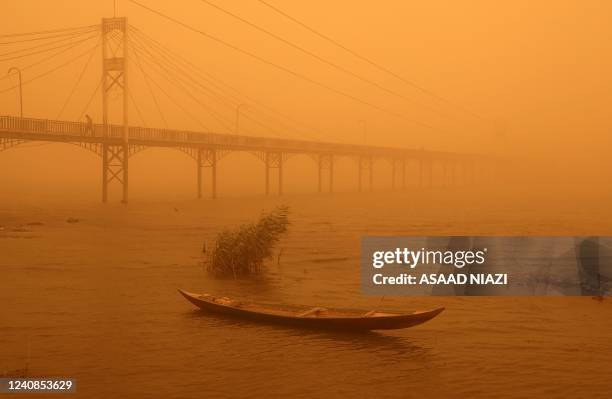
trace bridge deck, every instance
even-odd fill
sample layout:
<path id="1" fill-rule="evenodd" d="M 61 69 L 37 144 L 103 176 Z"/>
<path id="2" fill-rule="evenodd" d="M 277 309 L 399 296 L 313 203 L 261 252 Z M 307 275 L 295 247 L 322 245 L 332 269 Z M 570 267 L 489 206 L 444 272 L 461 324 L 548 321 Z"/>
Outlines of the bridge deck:
<path id="1" fill-rule="evenodd" d="M 465 160 L 477 158 L 479 155 L 447 152 L 348 144 L 250 136 L 140 127 L 129 126 L 128 142 L 133 145 L 167 147 L 202 147 L 226 150 L 259 151 L 274 151 L 292 153 L 302 153 L 374 156 L 380 156 L 400 158 L 431 158 L 451 160 Z M 81 122 L 0 116 L 0 138 L 45 141 L 93 143 L 122 143 L 123 127 L 119 125 L 108 125 L 106 135 L 102 124 L 94 124 L 92 128 Z"/>

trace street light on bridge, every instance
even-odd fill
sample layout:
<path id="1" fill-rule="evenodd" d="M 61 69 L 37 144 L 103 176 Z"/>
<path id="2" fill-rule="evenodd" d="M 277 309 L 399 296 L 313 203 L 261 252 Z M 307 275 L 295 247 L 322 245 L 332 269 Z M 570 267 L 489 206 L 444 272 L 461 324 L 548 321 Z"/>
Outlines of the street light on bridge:
<path id="1" fill-rule="evenodd" d="M 20 117 L 24 118 L 23 117 L 23 106 L 22 85 L 22 79 L 21 70 L 16 67 L 12 67 L 8 70 L 7 74 L 10 75 L 13 71 L 17 72 L 19 80 L 19 86 L 20 106 Z"/>

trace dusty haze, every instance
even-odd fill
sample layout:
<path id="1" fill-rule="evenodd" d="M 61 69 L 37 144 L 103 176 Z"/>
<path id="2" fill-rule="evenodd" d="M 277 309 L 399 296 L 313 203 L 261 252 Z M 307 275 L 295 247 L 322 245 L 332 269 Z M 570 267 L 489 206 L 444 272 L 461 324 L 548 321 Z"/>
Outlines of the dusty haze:
<path id="1" fill-rule="evenodd" d="M 434 128 L 405 121 L 325 90 L 227 48 L 161 18 L 126 1 L 118 1 L 118 15 L 128 17 L 129 23 L 186 57 L 212 75 L 301 123 L 284 125 L 246 105 L 242 111 L 265 122 L 274 132 L 242 118 L 241 133 L 356 143 L 364 142 L 362 121 L 367 120 L 366 142 L 370 144 L 484 153 L 516 159 L 521 176 L 510 181 L 524 181 L 536 177 L 538 182 L 561 184 L 566 196 L 576 191 L 570 187 L 584 181 L 593 190 L 605 190 L 610 177 L 610 119 L 612 58 L 609 21 L 612 5 L 601 1 L 512 1 L 502 2 L 476 1 L 459 4 L 443 1 L 413 2 L 393 1 L 371 4 L 340 1 L 331 3 L 322 1 L 273 3 L 311 26 L 469 112 L 432 97 L 372 67 L 287 20 L 257 2 L 227 1 L 217 4 L 337 64 L 396 91 L 413 101 L 402 100 L 334 69 L 266 35 L 197 0 L 165 1 L 151 0 L 143 3 L 272 61 Z M 63 144 L 27 145 L 0 154 L 0 177 L 3 194 L 23 198 L 42 195 L 96 198 L 99 194 L 100 158 L 74 146 Z M 103 16 L 113 16 L 113 1 L 80 2 L 66 1 L 25 1 L 7 3 L 0 18 L 3 34 L 97 24 Z M 191 159 L 174 150 L 149 149 L 131 160 L 131 197 L 138 198 L 151 194 L 190 198 L 194 195 L 195 168 Z M 86 61 L 86 57 L 46 77 L 24 85 L 24 115 L 55 119 Z M 250 154 L 231 154 L 220 163 L 219 195 L 260 194 L 263 189 L 263 166 Z M 131 62 L 130 88 L 141 114 L 130 104 L 131 125 L 164 126 L 138 70 Z M 174 93 L 184 106 L 200 118 L 211 131 L 232 132 L 236 109 L 211 98 L 203 100 L 226 120 L 225 126 L 188 98 Z M 96 54 L 61 118 L 77 120 L 100 77 L 100 57 Z M 310 192 L 316 187 L 315 164 L 306 157 L 296 157 L 287 163 L 287 192 Z M 203 130 L 163 96 L 158 94 L 164 116 L 171 127 Z M 356 171 L 353 160 L 339 161 L 338 190 L 354 190 Z M 19 114 L 17 89 L 0 93 L 1 114 Z M 98 92 L 86 113 L 100 123 L 101 100 Z M 38 58 L 1 61 L 3 71 L 14 65 L 26 65 Z M 17 84 L 15 75 L 0 80 L 2 90 Z M 376 183 L 379 188 L 388 186 L 388 173 L 381 173 Z M 24 72 L 24 81 L 38 71 L 34 69 Z M 378 162 L 377 168 L 388 168 L 385 162 Z"/>
<path id="2" fill-rule="evenodd" d="M 222 7 L 326 59 L 408 98 L 398 98 L 322 63 L 238 21 L 199 0 L 136 0 L 266 59 L 399 115 L 402 119 L 331 92 L 227 48 L 123 0 L 118 0 L 118 13 L 133 26 L 197 65 L 214 83 L 223 82 L 286 116 L 279 119 L 263 112 L 255 102 L 242 100 L 241 134 L 484 154 L 497 162 L 492 181 L 479 178 L 474 184 L 441 185 L 441 164 L 437 162 L 433 187 L 419 185 L 418 162 L 408 163 L 408 186 L 391 191 L 391 166 L 385 159 L 376 159 L 374 192 L 357 194 L 357 165 L 353 157 L 335 159 L 334 195 L 317 194 L 317 164 L 307 155 L 291 155 L 284 165 L 284 196 L 264 196 L 264 164 L 251 153 L 231 152 L 218 162 L 218 200 L 196 200 L 196 162 L 184 153 L 170 148 L 149 148 L 130 158 L 130 203 L 122 205 L 118 184 L 112 184 L 109 203 L 101 204 L 101 157 L 74 144 L 28 142 L 0 152 L 0 304 L 0 375 L 71 376 L 77 379 L 77 397 L 316 397 L 473 397 L 609 397 L 612 347 L 610 299 L 574 298 L 365 297 L 359 285 L 360 239 L 368 235 L 543 235 L 612 235 L 610 138 L 612 93 L 611 2 L 590 0 L 580 1 L 326 1 L 268 0 L 303 22 L 443 98 L 438 99 L 368 65 L 277 14 L 256 0 L 210 0 Z M 445 306 L 447 311 L 427 324 L 413 329 L 363 335 L 314 332 L 219 318 L 197 311 L 176 293 L 176 288 L 265 302 L 403 312 Z M 16 52 L 37 43 L 3 44 L 23 37 L 10 34 L 100 24 L 102 17 L 113 17 L 113 0 L 3 1 L 0 27 L 0 115 L 20 115 L 16 74 L 4 75 L 13 65 L 23 68 L 24 82 L 95 46 L 92 40 L 40 66 L 24 69 L 47 54 L 9 60 Z M 189 90 L 201 105 L 156 74 L 155 79 L 178 101 L 179 107 L 154 88 L 153 97 L 131 53 L 129 66 L 130 124 L 185 129 L 233 133 L 237 103 Z M 211 248 L 218 232 L 249 221 L 283 203 L 290 207 L 291 226 L 259 279 L 215 279 L 202 269 L 203 247 Z M 97 50 L 86 69 L 87 56 L 23 87 L 25 117 L 84 121 L 85 113 L 101 123 L 101 94 L 94 92 L 101 76 L 101 53 Z M 204 174 L 205 195 L 210 194 L 210 177 Z M 73 88 L 75 93 L 60 113 Z"/>

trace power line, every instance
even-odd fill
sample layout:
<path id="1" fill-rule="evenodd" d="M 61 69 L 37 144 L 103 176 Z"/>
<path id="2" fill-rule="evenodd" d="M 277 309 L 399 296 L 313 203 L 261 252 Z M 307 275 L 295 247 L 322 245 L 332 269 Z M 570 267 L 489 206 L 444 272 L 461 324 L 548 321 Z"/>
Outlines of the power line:
<path id="1" fill-rule="evenodd" d="M 138 115 L 145 128 L 147 127 L 147 124 L 135 100 L 132 95 L 131 91 L 129 90 L 127 90 L 128 95 L 137 112 Z"/>
<path id="2" fill-rule="evenodd" d="M 84 33 L 98 29 L 99 28 L 90 28 L 80 31 L 73 31 L 55 35 L 46 36 L 30 38 L 4 42 L 0 42 L 0 45 L 10 45 L 14 44 L 34 41 L 45 40 L 60 37 L 71 36 L 75 35 L 79 33 Z"/>
<path id="3" fill-rule="evenodd" d="M 224 97 L 231 97 L 236 100 L 236 96 L 226 93 L 217 85 L 209 80 L 199 76 L 198 69 L 194 67 L 197 76 L 201 79 L 205 80 L 213 85 L 224 93 L 221 94 L 203 84 L 192 76 L 192 74 L 183 67 L 175 62 L 176 56 L 167 56 L 168 50 L 135 28 L 131 27 L 134 34 L 133 38 L 137 38 L 136 42 L 141 44 L 138 46 L 144 46 L 152 50 L 150 51 L 145 49 L 149 57 L 152 57 L 156 63 L 163 63 L 177 73 L 195 84 L 198 89 L 207 95 L 211 94 L 215 97 L 221 99 L 223 103 L 227 105 L 233 111 L 236 105 L 243 101 L 238 98 L 236 104 Z M 268 124 L 244 113 L 243 117 L 281 136 L 287 137 Z M 162 58 L 161 62 L 155 55 L 150 52 L 158 53 Z M 304 137 L 305 135 L 295 132 L 299 136 Z M 176 79 L 186 80 L 178 77 Z M 310 135 L 309 139 L 313 139 Z"/>
<path id="4" fill-rule="evenodd" d="M 301 26 L 309 31 L 349 53 L 376 68 L 392 76 L 410 86 L 464 112 L 478 119 L 484 120 L 484 118 L 461 105 L 447 99 L 419 85 L 414 82 L 407 79 L 367 57 L 360 54 L 337 41 L 313 28 L 282 10 L 276 7 L 264 0 L 257 0 L 262 4 L 288 19 Z"/>
<path id="5" fill-rule="evenodd" d="M 199 0 L 218 10 L 246 24 L 259 31 L 264 33 L 285 44 L 329 66 L 387 93 L 427 109 L 441 116 L 449 117 L 451 115 L 441 112 L 435 108 L 421 103 L 402 94 L 386 87 L 376 82 L 350 70 L 327 59 L 274 33 L 227 10 L 207 0 Z"/>
<path id="6" fill-rule="evenodd" d="M 196 79 L 192 77 L 189 73 L 183 70 L 173 62 L 169 60 L 161 53 L 162 59 L 160 59 L 153 54 L 157 51 L 139 38 L 133 43 L 138 45 L 146 54 L 151 60 L 159 66 L 164 65 L 173 71 L 171 72 L 167 69 L 165 69 L 168 74 L 174 72 L 185 78 L 178 78 L 184 81 L 186 79 L 195 84 L 197 88 L 199 88 L 201 92 L 221 98 L 224 104 L 233 109 L 234 104 L 228 102 L 225 98 L 204 85 Z"/>
<path id="7" fill-rule="evenodd" d="M 176 52 L 170 49 L 133 26 L 131 27 L 142 39 L 149 42 L 149 45 L 155 48 L 161 53 L 167 56 L 165 58 L 176 62 L 182 62 L 185 69 L 189 69 L 196 76 L 212 85 L 226 95 L 234 99 L 239 103 L 246 101 L 249 105 L 258 108 L 265 113 L 278 115 L 271 117 L 277 120 L 283 125 L 288 126 L 286 121 L 289 121 L 294 127 L 298 126 L 300 130 L 311 132 L 314 131 L 320 135 L 325 136 L 320 130 L 304 123 L 297 121 L 274 108 L 242 92 L 235 87 L 195 65 L 190 61 Z M 313 137 L 311 134 L 300 134 L 307 137 L 312 140 L 321 140 L 321 137 Z M 284 118 L 286 122 L 280 121 L 279 117 Z M 229 94 L 227 90 L 234 92 Z"/>
<path id="8" fill-rule="evenodd" d="M 94 98 L 96 94 L 99 90 L 102 84 L 103 80 L 104 79 L 100 79 L 97 85 L 82 111 L 77 121 L 81 121 L 82 120 L 85 113 L 89 107 Z"/>
<path id="9" fill-rule="evenodd" d="M 56 119 L 60 119 L 60 118 L 64 111 L 66 107 L 72 98 L 85 73 L 92 59 L 95 54 L 96 50 L 99 45 L 99 40 L 98 45 L 93 49 L 90 56 L 84 66 L 80 74 L 79 75 L 77 80 L 65 101 L 56 118 Z"/>
<path id="10" fill-rule="evenodd" d="M 148 74 L 143 69 L 142 71 L 143 75 L 147 77 L 165 96 L 188 116 L 193 120 L 203 127 L 210 132 L 210 129 L 200 120 L 192 115 L 181 103 L 177 101 L 171 96 Z M 135 55 L 136 57 L 140 57 L 136 52 Z"/>
<path id="11" fill-rule="evenodd" d="M 188 59 L 159 42 L 132 25 L 129 27 L 143 40 L 147 42 L 167 59 L 175 63 L 182 63 L 182 67 L 191 71 L 191 73 L 210 84 L 219 90 L 225 95 L 234 99 L 239 103 L 247 101 L 250 105 L 258 108 L 269 115 L 274 114 L 278 116 L 272 118 L 279 120 L 280 117 L 306 131 L 316 131 L 319 135 L 326 136 L 319 129 L 298 121 L 288 116 L 274 108 L 242 92 L 237 88 L 197 66 Z M 321 140 L 321 137 L 315 138 L 309 135 L 305 135 L 314 140 Z M 282 124 L 287 125 L 287 122 L 281 122 Z M 234 93 L 228 93 L 229 90 Z"/>
<path id="12" fill-rule="evenodd" d="M 224 121 L 222 116 L 215 111 L 208 105 L 205 104 L 199 99 L 191 93 L 189 89 L 188 89 L 167 69 L 159 64 L 155 63 L 155 60 L 153 60 L 153 64 L 162 69 L 162 73 L 159 74 L 167 81 L 171 83 L 180 90 L 188 96 L 203 108 L 210 112 L 211 116 L 219 122 L 222 126 L 230 131 L 231 129 L 228 123 Z M 132 44 L 132 48 L 135 53 L 140 53 L 140 50 Z M 171 81 L 170 77 L 175 78 Z M 164 70 L 167 73 L 163 73 Z"/>
<path id="13" fill-rule="evenodd" d="M 133 51 L 139 58 L 145 54 L 140 51 L 146 51 L 146 56 L 159 68 L 163 69 L 167 73 L 160 73 L 169 81 L 168 77 L 170 76 L 174 78 L 175 82 L 170 82 L 180 89 L 184 89 L 190 96 L 195 101 L 209 111 L 213 110 L 207 107 L 189 93 L 181 84 L 175 81 L 183 81 L 185 80 L 175 75 L 176 72 L 183 75 L 187 76 L 186 72 L 179 69 L 175 66 L 171 65 L 173 72 L 162 66 L 158 59 L 146 49 L 142 48 L 143 44 L 138 44 L 140 50 L 134 47 Z M 278 136 L 283 137 L 282 133 L 280 133 L 275 129 L 268 125 L 248 115 L 243 115 L 243 117 L 268 130 L 274 133 Z M 196 80 L 190 77 L 191 80 L 203 89 L 208 89 Z M 139 40 L 131 43 L 133 45 L 139 43 Z M 140 65 L 139 59 L 136 64 Z M 164 64 L 169 65 L 168 61 Z M 145 78 L 148 75 L 143 74 Z M 218 118 L 222 118 L 219 114 Z M 231 106 L 232 110 L 233 106 Z"/>
<path id="14" fill-rule="evenodd" d="M 97 33 L 95 34 L 80 40 L 53 47 L 51 48 L 40 50 L 33 52 L 17 56 L 9 57 L 1 59 L 0 58 L 0 62 L 2 62 L 15 59 L 27 57 L 50 51 L 72 45 L 72 44 L 76 44 L 84 42 L 88 40 L 97 36 Z M 0 54 L 0 56 L 6 55 L 6 53 L 4 54 Z"/>
<path id="15" fill-rule="evenodd" d="M 69 28 L 50 30 L 32 32 L 5 34 L 0 35 L 0 37 L 9 37 L 28 36 L 44 34 L 63 32 L 86 29 L 87 28 L 92 28 L 100 26 L 98 25 L 87 25 L 89 26 L 84 26 Z"/>
<path id="16" fill-rule="evenodd" d="M 169 16 L 159 11 L 149 7 L 135 0 L 127 0 L 130 2 L 146 10 L 207 38 L 245 55 L 257 60 L 263 63 L 274 67 L 289 74 L 323 88 L 329 91 L 350 99 L 361 104 L 403 120 L 435 131 L 441 130 L 431 125 L 408 118 L 401 114 L 358 97 L 335 88 L 288 68 L 271 61 L 223 40 L 198 29 L 188 24 Z"/>
<path id="17" fill-rule="evenodd" d="M 72 63 L 86 55 L 99 46 L 98 44 L 92 48 L 88 49 L 86 52 L 82 53 L 66 62 L 59 65 L 54 68 L 24 81 L 21 83 L 24 85 L 43 77 L 48 75 L 58 70 L 63 67 Z M 8 92 L 9 91 L 15 89 L 19 87 L 19 85 L 16 85 L 0 91 L 0 93 Z"/>
<path id="18" fill-rule="evenodd" d="M 35 62 L 20 68 L 23 71 L 32 68 L 41 64 L 64 53 L 73 48 L 77 47 L 77 46 L 82 43 L 79 42 L 72 45 L 69 45 L 61 50 L 48 56 L 41 59 Z M 8 75 L 5 75 L 0 77 L 0 79 L 5 79 L 9 77 Z"/>
<path id="19" fill-rule="evenodd" d="M 145 74 L 138 57 L 135 57 L 136 64 L 142 73 L 145 83 L 152 98 L 156 108 L 162 120 L 165 127 L 167 128 L 168 126 L 166 119 L 157 100 L 156 96 L 154 92 L 151 87 L 148 77 Z"/>
<path id="20" fill-rule="evenodd" d="M 63 42 L 83 35 L 89 32 L 94 32 L 92 31 L 83 32 L 69 35 L 67 37 L 49 42 L 43 43 L 25 48 L 18 49 L 0 54 L 0 56 L 4 56 L 14 54 L 31 50 L 38 48 L 49 46 L 54 44 Z"/>

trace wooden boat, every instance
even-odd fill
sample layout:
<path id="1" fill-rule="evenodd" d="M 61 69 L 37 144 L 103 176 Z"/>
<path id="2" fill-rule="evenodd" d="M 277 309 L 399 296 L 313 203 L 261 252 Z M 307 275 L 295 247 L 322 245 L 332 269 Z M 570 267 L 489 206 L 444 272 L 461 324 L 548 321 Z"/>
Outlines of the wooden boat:
<path id="1" fill-rule="evenodd" d="M 266 322 L 291 325 L 301 327 L 335 329 L 355 331 L 398 329 L 416 326 L 430 320 L 442 312 L 444 308 L 416 312 L 405 314 L 386 313 L 375 311 L 366 312 L 357 310 L 336 310 L 321 308 L 308 308 L 295 306 L 247 303 L 223 297 L 216 297 L 211 295 L 190 293 L 179 289 L 178 291 L 189 301 L 201 309 L 212 313 Z"/>

